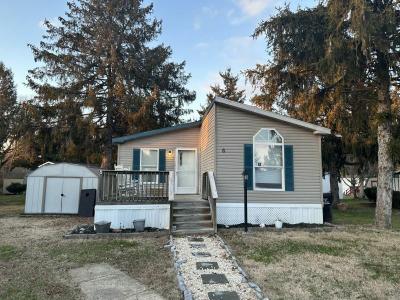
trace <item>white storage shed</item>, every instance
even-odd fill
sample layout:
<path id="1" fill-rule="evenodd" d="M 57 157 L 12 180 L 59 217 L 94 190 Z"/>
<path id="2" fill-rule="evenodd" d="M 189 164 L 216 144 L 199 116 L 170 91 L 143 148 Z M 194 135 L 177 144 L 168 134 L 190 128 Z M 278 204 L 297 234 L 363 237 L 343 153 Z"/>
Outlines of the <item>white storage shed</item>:
<path id="1" fill-rule="evenodd" d="M 27 185 L 25 207 L 25 213 L 30 214 L 38 213 L 61 214 L 78 214 L 80 195 L 82 189 L 98 189 L 98 182 L 99 170 L 82 165 L 67 163 L 59 163 L 57 164 L 51 164 L 40 167 L 28 175 L 27 180 Z"/>

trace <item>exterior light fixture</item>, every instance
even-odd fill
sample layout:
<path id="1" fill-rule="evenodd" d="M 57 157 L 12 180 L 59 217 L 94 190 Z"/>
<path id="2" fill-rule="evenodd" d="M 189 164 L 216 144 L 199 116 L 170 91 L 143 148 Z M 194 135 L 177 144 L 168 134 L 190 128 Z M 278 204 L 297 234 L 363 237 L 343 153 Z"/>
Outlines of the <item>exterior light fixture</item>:
<path id="1" fill-rule="evenodd" d="M 167 155 L 168 157 L 172 157 L 173 155 L 173 151 L 172 150 L 168 150 Z"/>

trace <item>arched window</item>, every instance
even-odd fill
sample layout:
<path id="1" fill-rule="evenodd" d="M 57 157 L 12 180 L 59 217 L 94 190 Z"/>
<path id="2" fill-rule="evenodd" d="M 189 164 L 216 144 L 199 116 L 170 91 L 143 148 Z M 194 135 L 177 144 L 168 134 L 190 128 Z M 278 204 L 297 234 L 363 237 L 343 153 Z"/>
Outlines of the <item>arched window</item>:
<path id="1" fill-rule="evenodd" d="M 253 167 L 254 189 L 279 190 L 284 190 L 284 139 L 275 129 L 261 128 L 253 138 Z"/>

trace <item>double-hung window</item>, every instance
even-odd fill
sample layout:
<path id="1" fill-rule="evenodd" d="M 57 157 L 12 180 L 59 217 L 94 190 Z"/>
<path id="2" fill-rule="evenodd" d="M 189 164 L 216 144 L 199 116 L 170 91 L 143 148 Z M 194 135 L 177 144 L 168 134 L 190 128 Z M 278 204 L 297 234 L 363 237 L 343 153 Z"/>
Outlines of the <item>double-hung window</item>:
<path id="1" fill-rule="evenodd" d="M 140 167 L 141 171 L 153 171 L 155 172 L 159 170 L 159 150 L 157 149 L 147 149 L 143 148 L 141 149 L 140 162 Z M 147 174 L 142 176 L 142 181 L 145 183 L 157 182 L 158 180 L 157 175 L 155 174 Z"/>
<path id="2" fill-rule="evenodd" d="M 280 191 L 284 190 L 284 138 L 274 129 L 262 128 L 253 138 L 253 167 L 254 189 L 257 190 L 275 190 Z"/>

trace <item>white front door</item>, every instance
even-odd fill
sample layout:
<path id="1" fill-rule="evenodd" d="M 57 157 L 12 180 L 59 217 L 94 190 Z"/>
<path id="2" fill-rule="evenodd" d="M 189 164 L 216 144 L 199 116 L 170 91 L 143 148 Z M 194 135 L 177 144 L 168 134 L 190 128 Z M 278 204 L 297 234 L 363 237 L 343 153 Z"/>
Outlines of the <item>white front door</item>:
<path id="1" fill-rule="evenodd" d="M 176 170 L 175 188 L 176 194 L 196 194 L 197 190 L 197 149 L 176 149 L 176 165 L 175 172 Z"/>

